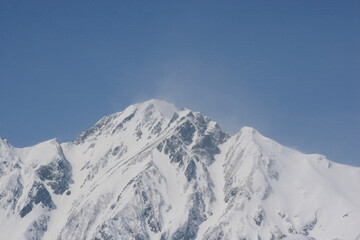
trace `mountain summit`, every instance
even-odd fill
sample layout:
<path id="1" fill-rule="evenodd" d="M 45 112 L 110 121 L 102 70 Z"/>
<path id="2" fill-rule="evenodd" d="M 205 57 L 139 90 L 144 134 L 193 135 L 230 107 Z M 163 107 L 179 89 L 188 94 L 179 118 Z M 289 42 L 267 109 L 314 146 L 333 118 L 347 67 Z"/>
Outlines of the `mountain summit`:
<path id="1" fill-rule="evenodd" d="M 0 137 L 0 239 L 7 239 L 159 239 L 163 240 L 218 239 L 273 239 L 360 239 L 360 192 L 356 185 L 360 183 L 360 168 L 338 164 L 330 161 L 321 155 L 300 153 L 263 136 L 253 128 L 244 127 L 233 137 L 222 130 L 218 124 L 200 113 L 185 109 L 179 110 L 172 104 L 157 100 L 150 100 L 143 103 L 131 105 L 123 111 L 103 117 L 92 127 L 84 131 L 72 142 L 60 143 L 55 139 L 24 148 L 13 147 L 7 140 Z"/>

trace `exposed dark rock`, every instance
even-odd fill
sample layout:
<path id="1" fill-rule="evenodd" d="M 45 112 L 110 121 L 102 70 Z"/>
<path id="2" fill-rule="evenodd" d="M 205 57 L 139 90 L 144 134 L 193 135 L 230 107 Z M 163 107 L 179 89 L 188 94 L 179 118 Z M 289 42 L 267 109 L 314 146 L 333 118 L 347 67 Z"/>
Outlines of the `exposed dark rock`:
<path id="1" fill-rule="evenodd" d="M 176 128 L 176 129 L 179 133 L 179 136 L 183 142 L 187 145 L 191 144 L 194 134 L 196 130 L 195 126 L 189 121 L 187 121 L 185 122 Z"/>
<path id="2" fill-rule="evenodd" d="M 50 194 L 42 183 L 34 182 L 34 183 L 28 195 L 29 199 L 29 202 L 24 206 L 20 212 L 20 216 L 23 217 L 27 215 L 33 208 L 34 204 L 37 204 L 42 203 L 43 206 L 47 207 L 51 210 L 56 208 L 55 204 L 53 202 Z"/>
<path id="3" fill-rule="evenodd" d="M 150 238 L 145 238 L 143 235 L 139 234 L 135 236 L 135 240 L 143 240 L 148 239 Z"/>
<path id="4" fill-rule="evenodd" d="M 71 166 L 69 162 L 63 159 L 59 159 L 54 161 L 47 165 L 39 167 L 36 172 L 40 179 L 43 181 L 47 182 L 47 184 L 51 186 L 52 189 L 55 194 L 63 194 L 68 188 L 69 190 L 69 185 L 72 181 L 71 176 Z"/>
<path id="5" fill-rule="evenodd" d="M 185 175 L 188 181 L 189 181 L 190 183 L 191 179 L 196 179 L 196 165 L 194 161 L 192 159 L 188 164 L 185 171 Z"/>
<path id="6" fill-rule="evenodd" d="M 153 104 L 149 104 L 144 111 L 145 112 L 143 120 L 143 122 L 147 123 L 152 118 L 150 117 L 154 114 L 155 106 Z"/>
<path id="7" fill-rule="evenodd" d="M 134 117 L 137 110 L 136 109 L 133 113 L 123 119 L 114 129 L 112 133 L 113 134 L 119 131 L 124 128 L 124 125 Z"/>
<path id="8" fill-rule="evenodd" d="M 204 209 L 204 204 L 201 193 L 196 192 L 193 196 L 193 204 L 189 211 L 188 215 L 188 219 L 186 223 L 178 229 L 177 229 L 170 239 L 175 240 L 191 240 L 196 239 L 197 233 L 199 229 L 199 226 L 206 218 L 205 214 L 203 213 Z"/>
<path id="9" fill-rule="evenodd" d="M 294 226 L 290 226 L 288 229 L 288 232 L 292 234 L 297 234 L 297 232 Z"/>
<path id="10" fill-rule="evenodd" d="M 175 112 L 173 115 L 172 119 L 170 120 L 169 125 L 178 119 L 179 115 L 179 114 Z"/>
<path id="11" fill-rule="evenodd" d="M 142 136 L 142 131 L 139 129 L 138 129 L 135 134 L 136 134 L 137 138 L 138 141 Z"/>
<path id="12" fill-rule="evenodd" d="M 142 197 L 145 204 L 148 200 L 148 199 L 147 195 L 145 191 L 142 191 Z"/>
<path id="13" fill-rule="evenodd" d="M 287 237 L 287 235 L 282 232 L 279 228 L 279 227 L 275 225 L 275 229 L 271 232 L 271 236 L 270 240 L 279 240 L 283 239 Z"/>
<path id="14" fill-rule="evenodd" d="M 263 209 L 258 209 L 258 210 L 255 215 L 254 218 L 254 222 L 255 220 L 256 225 L 260 226 L 262 222 L 265 218 L 265 213 Z"/>
<path id="15" fill-rule="evenodd" d="M 160 120 L 154 127 L 151 131 L 152 134 L 155 135 L 160 133 L 162 129 L 161 125 L 162 127 L 162 123 Z"/>
<path id="16" fill-rule="evenodd" d="M 23 193 L 23 186 L 21 182 L 21 178 L 20 175 L 15 174 L 9 178 L 7 183 L 5 183 L 5 185 L 0 188 L 0 208 L 2 209 L 6 209 L 9 207 L 13 210 L 15 210 L 17 204 L 19 199 Z"/>
<path id="17" fill-rule="evenodd" d="M 198 141 L 192 148 L 193 151 L 198 154 L 202 156 L 207 159 L 211 159 L 211 163 L 214 159 L 214 155 L 220 153 L 220 149 L 217 147 L 220 143 L 215 142 L 213 138 L 209 135 L 206 135 Z"/>
<path id="18" fill-rule="evenodd" d="M 158 149 L 162 149 L 162 146 L 165 145 L 164 149 L 164 153 L 169 156 L 171 162 L 180 163 L 178 164 L 183 164 L 183 160 L 186 155 L 187 155 L 185 151 L 182 148 L 182 143 L 176 136 L 172 136 L 164 141 L 164 142 L 158 145 Z"/>
<path id="19" fill-rule="evenodd" d="M 160 240 L 165 240 L 169 239 L 168 236 L 169 235 L 165 232 L 166 233 L 162 233 Z"/>
<path id="20" fill-rule="evenodd" d="M 118 116 L 118 114 L 113 114 L 111 115 L 103 117 L 98 123 L 97 123 L 92 127 L 84 131 L 75 139 L 73 141 L 74 144 L 80 144 L 84 142 L 90 138 L 90 137 L 94 137 L 93 138 L 101 134 L 104 127 L 108 125 L 112 120 Z"/>
<path id="21" fill-rule="evenodd" d="M 273 159 L 270 159 L 267 165 L 267 172 L 270 178 L 277 180 L 279 179 L 279 174 L 277 170 L 275 168 L 275 162 L 277 162 Z"/>
<path id="22" fill-rule="evenodd" d="M 20 214 L 21 218 L 22 218 L 28 214 L 28 213 L 32 211 L 33 207 L 33 203 L 32 201 L 30 202 L 21 209 Z"/>
<path id="23" fill-rule="evenodd" d="M 158 144 L 157 149 L 159 152 L 163 152 L 162 151 L 164 144 L 164 142 L 162 142 Z"/>
<path id="24" fill-rule="evenodd" d="M 309 230 L 310 231 L 313 229 L 317 222 L 317 217 L 315 216 L 313 220 L 310 221 L 303 226 L 301 227 L 300 232 L 302 234 L 307 236 L 309 234 Z"/>
<path id="25" fill-rule="evenodd" d="M 121 148 L 120 146 L 116 146 L 112 151 L 112 153 L 110 153 L 114 156 L 117 155 Z"/>
<path id="26" fill-rule="evenodd" d="M 230 192 L 230 195 L 233 197 L 237 195 L 235 194 L 237 194 L 239 189 L 237 188 L 239 187 L 234 187 L 236 188 L 232 188 Z"/>
<path id="27" fill-rule="evenodd" d="M 204 117 L 200 114 L 196 114 L 196 116 L 194 120 L 194 123 L 197 128 L 197 131 L 198 129 L 199 133 L 204 134 L 204 133 L 206 130 L 208 126 L 208 124 L 210 120 L 211 119 L 206 118 L 206 119 L 205 121 L 205 117 Z"/>
<path id="28" fill-rule="evenodd" d="M 25 236 L 26 239 L 41 239 L 44 234 L 47 230 L 48 229 L 47 224 L 49 222 L 50 218 L 48 215 L 43 215 L 41 216 L 31 223 L 27 230 L 27 234 L 28 232 L 30 236 Z"/>

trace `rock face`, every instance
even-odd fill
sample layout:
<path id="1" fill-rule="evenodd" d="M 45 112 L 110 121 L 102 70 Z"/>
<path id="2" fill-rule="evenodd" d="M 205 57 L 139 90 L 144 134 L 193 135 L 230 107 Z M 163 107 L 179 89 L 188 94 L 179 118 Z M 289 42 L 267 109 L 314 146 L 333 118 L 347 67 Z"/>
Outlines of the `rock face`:
<path id="1" fill-rule="evenodd" d="M 5 233 L 6 239 L 41 239 L 43 235 L 48 229 L 48 223 L 53 211 L 58 208 L 54 201 L 55 195 L 62 195 L 64 191 L 70 188 L 69 184 L 73 183 L 70 163 L 64 156 L 61 145 L 55 139 L 27 148 L 19 149 L 12 146 L 4 139 L 0 141 L 0 163 L 1 167 L 0 184 L 0 209 L 1 215 L 0 219 L 1 223 L 0 232 Z"/>
<path id="2" fill-rule="evenodd" d="M 252 128 L 244 127 L 234 136 L 229 136 L 212 120 L 188 109 L 178 110 L 171 104 L 156 100 L 152 100 L 133 105 L 123 111 L 104 117 L 91 128 L 83 132 L 72 142 L 62 143 L 52 140 L 27 148 L 15 148 L 5 139 L 0 138 L 0 233 L 8 239 L 180 239 L 353 239 L 360 238 L 358 227 L 360 223 L 360 192 L 348 183 L 360 183 L 360 169 L 331 162 L 321 155 L 306 155 L 285 147 L 261 135 Z"/>

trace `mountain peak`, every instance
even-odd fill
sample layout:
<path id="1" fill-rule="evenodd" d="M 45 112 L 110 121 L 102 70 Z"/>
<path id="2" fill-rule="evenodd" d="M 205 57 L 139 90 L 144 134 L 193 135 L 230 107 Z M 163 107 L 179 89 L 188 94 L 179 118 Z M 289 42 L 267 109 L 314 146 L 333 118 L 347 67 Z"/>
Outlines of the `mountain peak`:
<path id="1" fill-rule="evenodd" d="M 161 115 L 167 118 L 171 118 L 175 112 L 178 112 L 178 110 L 174 104 L 163 100 L 155 99 L 151 99 L 144 102 L 132 105 L 139 109 L 144 110 L 148 108 L 151 106 L 157 110 Z"/>
<path id="2" fill-rule="evenodd" d="M 152 99 L 144 102 L 131 105 L 122 111 L 108 115 L 102 118 L 92 127 L 82 132 L 73 142 L 77 144 L 85 141 L 86 140 L 96 140 L 100 136 L 110 136 L 124 131 L 127 129 L 129 134 L 134 131 L 138 141 L 145 132 L 150 133 L 149 139 L 151 134 L 158 133 L 161 129 L 165 129 L 160 125 L 167 124 L 178 110 L 175 105 L 162 100 Z"/>
<path id="3" fill-rule="evenodd" d="M 253 128 L 248 126 L 245 126 L 241 128 L 239 132 L 239 134 L 243 134 L 254 135 L 258 133 L 258 131 L 257 130 Z"/>

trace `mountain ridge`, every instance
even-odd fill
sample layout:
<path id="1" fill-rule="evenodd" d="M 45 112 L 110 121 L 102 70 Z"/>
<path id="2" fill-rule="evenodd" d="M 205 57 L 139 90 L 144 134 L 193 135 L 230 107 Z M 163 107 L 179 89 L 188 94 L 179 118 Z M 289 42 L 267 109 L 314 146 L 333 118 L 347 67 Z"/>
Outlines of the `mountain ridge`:
<path id="1" fill-rule="evenodd" d="M 286 239 L 302 237 L 306 239 L 360 239 L 356 228 L 360 223 L 360 193 L 349 186 L 349 182 L 360 182 L 360 168 L 343 165 L 329 161 L 325 156 L 314 154 L 304 154 L 284 146 L 262 135 L 252 127 L 243 127 L 233 137 L 223 131 L 218 124 L 200 113 L 185 109 L 179 110 L 172 104 L 152 99 L 128 107 L 123 111 L 105 116 L 71 142 L 61 143 L 53 139 L 25 148 L 14 148 L 6 139 L 0 139 L 0 213 L 0 232 L 6 234 L 8 239 Z"/>

